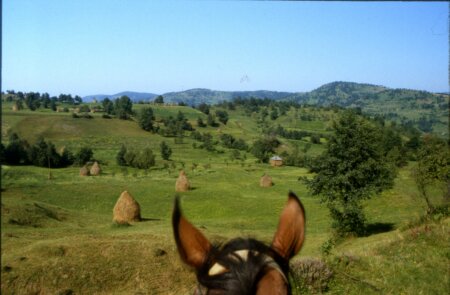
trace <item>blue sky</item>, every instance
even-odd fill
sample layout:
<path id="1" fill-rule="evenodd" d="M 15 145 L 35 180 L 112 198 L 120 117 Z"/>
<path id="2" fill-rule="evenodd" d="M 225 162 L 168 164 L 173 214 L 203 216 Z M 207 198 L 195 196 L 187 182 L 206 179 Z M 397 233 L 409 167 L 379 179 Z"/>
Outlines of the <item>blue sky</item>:
<path id="1" fill-rule="evenodd" d="M 112 94 L 126 90 L 160 93 L 198 88 L 208 88 L 218 90 L 250 90 L 309 91 L 331 81 L 349 81 L 375 84 L 396 88 L 407 88 L 434 91 L 448 91 L 449 40 L 448 25 L 449 4 L 444 2 L 427 3 L 379 2 L 302 2 L 176 1 L 52 0 L 3 0 L 2 89 L 48 92 L 52 95 L 68 93 L 84 96 L 90 94 Z"/>

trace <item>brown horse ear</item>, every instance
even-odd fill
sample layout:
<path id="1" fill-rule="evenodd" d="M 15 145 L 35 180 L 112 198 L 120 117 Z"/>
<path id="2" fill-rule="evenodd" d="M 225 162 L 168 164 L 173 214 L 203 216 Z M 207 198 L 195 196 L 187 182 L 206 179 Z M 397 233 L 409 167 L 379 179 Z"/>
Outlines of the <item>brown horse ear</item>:
<path id="1" fill-rule="evenodd" d="M 179 197 L 176 197 L 174 209 L 172 217 L 172 222 L 176 244 L 180 255 L 182 259 L 185 263 L 198 269 L 203 265 L 211 248 L 211 244 L 198 229 L 193 226 L 189 221 L 182 216 L 182 214 L 179 202 Z"/>
<path id="2" fill-rule="evenodd" d="M 302 204 L 296 195 L 292 192 L 289 193 L 288 201 L 281 214 L 279 224 L 271 246 L 273 250 L 274 250 L 284 258 L 288 260 L 296 254 L 297 254 L 303 245 L 305 232 L 305 212 Z"/>
<path id="3" fill-rule="evenodd" d="M 272 269 L 263 276 L 260 280 L 257 285 L 256 295 L 283 295 L 288 294 L 288 287 L 287 283 L 285 279 L 279 271 L 275 269 Z"/>

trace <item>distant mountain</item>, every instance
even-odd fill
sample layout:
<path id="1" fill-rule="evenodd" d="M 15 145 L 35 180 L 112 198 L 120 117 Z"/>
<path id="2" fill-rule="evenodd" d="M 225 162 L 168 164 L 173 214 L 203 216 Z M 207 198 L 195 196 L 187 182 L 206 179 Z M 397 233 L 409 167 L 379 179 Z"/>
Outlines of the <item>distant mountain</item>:
<path id="1" fill-rule="evenodd" d="M 397 110 L 397 108 L 406 109 L 418 109 L 422 108 L 429 109 L 431 107 L 427 105 L 437 103 L 436 108 L 444 108 L 448 95 L 428 92 L 426 91 L 406 89 L 393 89 L 383 86 L 368 84 L 349 82 L 334 82 L 323 85 L 312 91 L 304 93 L 296 93 L 284 99 L 289 100 L 293 100 L 300 103 L 322 106 L 337 105 L 343 107 L 359 107 L 363 109 L 375 105 L 378 110 L 386 109 Z"/>
<path id="2" fill-rule="evenodd" d="M 83 101 L 88 102 L 92 101 L 95 99 L 98 101 L 102 100 L 105 98 L 114 99 L 118 98 L 122 96 L 128 96 L 132 101 L 136 102 L 142 100 L 146 101 L 154 99 L 159 94 L 149 93 L 145 93 L 128 91 L 124 91 L 116 94 L 110 95 L 101 94 L 95 95 L 91 95 L 83 97 Z"/>
<path id="3" fill-rule="evenodd" d="M 434 132 L 444 137 L 448 136 L 449 111 L 448 107 L 449 95 L 440 93 L 433 93 L 425 91 L 406 89 L 393 89 L 382 86 L 349 82 L 334 82 L 324 85 L 310 92 L 304 93 L 298 93 L 286 98 L 286 100 L 292 100 L 304 104 L 308 104 L 318 106 L 328 106 L 335 105 L 346 108 L 358 108 L 365 113 L 384 116 L 387 119 L 412 125 L 425 132 Z"/>
<path id="4" fill-rule="evenodd" d="M 227 101 L 231 100 L 236 97 L 249 98 L 249 97 L 262 98 L 267 98 L 277 100 L 287 97 L 294 93 L 288 92 L 282 92 L 262 90 L 254 91 L 219 91 L 207 89 L 198 88 L 184 91 L 176 92 L 170 92 L 162 94 L 164 101 L 169 102 L 183 102 L 190 105 L 196 105 L 200 103 L 215 104 L 221 101 Z"/>
<path id="5" fill-rule="evenodd" d="M 197 105 L 201 103 L 215 104 L 221 101 L 229 101 L 236 97 L 249 98 L 249 97 L 262 98 L 267 98 L 277 100 L 293 95 L 295 93 L 289 92 L 282 92 L 262 90 L 254 91 L 219 91 L 207 89 L 197 88 L 184 91 L 174 92 L 170 92 L 162 94 L 165 102 L 169 102 L 176 103 L 183 102 L 189 105 Z M 111 95 L 100 94 L 94 95 L 90 95 L 83 97 L 83 101 L 89 102 L 95 99 L 98 101 L 105 99 L 103 98 L 115 99 L 123 95 L 129 96 L 131 100 L 135 102 L 142 100 L 147 101 L 153 100 L 159 94 L 149 93 L 143 93 L 127 91 Z"/>

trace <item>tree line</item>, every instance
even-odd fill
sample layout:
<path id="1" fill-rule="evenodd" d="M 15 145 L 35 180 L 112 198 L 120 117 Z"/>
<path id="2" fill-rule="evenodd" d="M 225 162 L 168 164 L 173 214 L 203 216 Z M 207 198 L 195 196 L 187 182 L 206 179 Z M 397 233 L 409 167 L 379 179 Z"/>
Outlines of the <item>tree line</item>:
<path id="1" fill-rule="evenodd" d="M 67 167 L 71 165 L 76 165 L 81 166 L 88 162 L 93 160 L 93 152 L 91 148 L 87 147 L 83 147 L 75 153 L 66 148 L 61 149 L 58 153 L 55 146 L 51 141 L 40 138 L 33 144 L 29 144 L 27 140 L 21 139 L 15 132 L 9 136 L 8 144 L 4 145 L 0 142 L 0 160 L 2 164 L 15 165 L 32 165 L 40 167 L 57 168 Z"/>

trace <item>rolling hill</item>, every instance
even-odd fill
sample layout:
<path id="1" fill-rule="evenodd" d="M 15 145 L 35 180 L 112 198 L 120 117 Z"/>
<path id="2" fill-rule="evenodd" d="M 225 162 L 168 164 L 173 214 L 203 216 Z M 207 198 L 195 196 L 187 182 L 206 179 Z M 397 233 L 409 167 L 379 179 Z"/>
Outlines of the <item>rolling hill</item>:
<path id="1" fill-rule="evenodd" d="M 252 97 L 259 98 L 266 98 L 276 100 L 291 100 L 303 104 L 318 106 L 330 106 L 334 105 L 346 108 L 360 108 L 362 112 L 372 115 L 379 115 L 398 123 L 409 124 L 425 132 L 433 132 L 442 137 L 448 137 L 449 94 L 427 92 L 419 90 L 403 89 L 394 89 L 383 86 L 361 83 L 337 81 L 323 85 L 316 89 L 309 92 L 301 92 L 293 93 L 262 90 L 256 91 L 221 91 L 199 88 L 176 92 L 170 92 L 162 94 L 166 103 L 176 103 L 183 102 L 189 105 L 197 105 L 201 103 L 216 104 L 222 101 L 230 101 L 235 97 L 248 98 Z M 114 95 L 92 95 L 84 97 L 83 100 L 101 99 L 105 97 L 114 98 L 127 94 L 134 102 L 141 100 L 147 101 L 153 99 L 158 95 L 150 93 L 122 92 Z"/>
<path id="2" fill-rule="evenodd" d="M 118 93 L 111 95 L 101 94 L 84 96 L 82 100 L 86 102 L 90 102 L 95 99 L 98 101 L 105 99 L 105 98 L 114 99 L 118 98 L 122 96 L 127 96 L 131 99 L 136 102 L 140 100 L 142 100 L 146 101 L 154 99 L 159 94 L 150 93 L 146 93 L 129 91 L 126 91 Z"/>
<path id="3" fill-rule="evenodd" d="M 15 132 L 33 144 L 40 137 L 50 140 L 58 150 L 65 148 L 74 152 L 86 146 L 92 147 L 95 159 L 99 161 L 102 171 L 100 176 L 79 176 L 80 166 L 51 169 L 51 178 L 47 167 L 3 165 L 1 170 L 2 216 L 1 222 L 2 266 L 1 293 L 7 294 L 190 294 L 195 284 L 195 275 L 182 265 L 173 240 L 171 220 L 175 182 L 181 169 L 185 171 L 193 187 L 192 191 L 181 193 L 183 209 L 194 225 L 201 227 L 207 237 L 218 243 L 239 236 L 251 236 L 267 243 L 271 241 L 289 190 L 295 191 L 301 198 L 308 216 L 306 242 L 300 254 L 292 261 L 295 275 L 299 266 L 317 265 L 320 261 L 334 273 L 333 277 L 322 280 L 330 294 L 429 294 L 444 294 L 448 278 L 448 218 L 422 223 L 416 221 L 424 213 L 424 202 L 420 199 L 411 173 L 414 163 L 401 168 L 393 188 L 363 203 L 371 230 L 367 236 L 349 238 L 334 246 L 325 258 L 322 253 L 331 240 L 330 219 L 326 206 L 310 194 L 299 178 L 312 176 L 306 168 L 289 166 L 277 167 L 259 163 L 250 152 L 240 151 L 238 160 L 231 149 L 218 145 L 216 152 L 199 148 L 200 142 L 187 134 L 182 140 L 143 131 L 135 121 L 103 117 L 101 113 L 92 113 L 90 119 L 73 117 L 70 112 L 58 112 L 45 109 L 13 111 L 13 101 L 2 103 L 2 133 L 5 144 L 10 133 Z M 197 117 L 207 118 L 198 110 L 188 106 L 152 105 L 156 119 L 161 125 L 164 118 L 176 117 L 180 111 L 203 133 L 209 133 L 218 143 L 222 134 L 230 134 L 249 143 L 261 137 L 266 126 L 258 113 L 248 114 L 241 106 L 229 111 L 230 118 L 226 125 L 199 127 L 195 125 Z M 302 107 L 290 109 L 274 120 L 265 120 L 271 126 L 282 126 L 286 129 L 328 134 L 333 118 L 341 111 L 329 108 Z M 121 226 L 111 223 L 112 209 L 119 195 L 126 189 L 140 204 L 143 221 Z M 119 166 L 115 160 L 122 143 L 139 150 L 150 147 L 156 155 L 156 165 L 148 170 Z M 314 144 L 308 136 L 298 140 L 281 138 L 277 153 L 296 151 L 315 157 L 324 151 L 325 139 Z M 170 161 L 164 161 L 159 154 L 160 146 L 164 140 L 173 151 Z M 259 181 L 264 172 L 271 176 L 275 185 L 269 188 L 259 187 Z M 298 283 L 293 294 L 308 294 L 299 278 L 291 277 Z M 437 203 L 442 197 L 436 186 L 432 198 Z M 147 105 L 133 104 L 135 112 Z M 211 111 L 220 110 L 220 106 L 211 106 Z"/>

